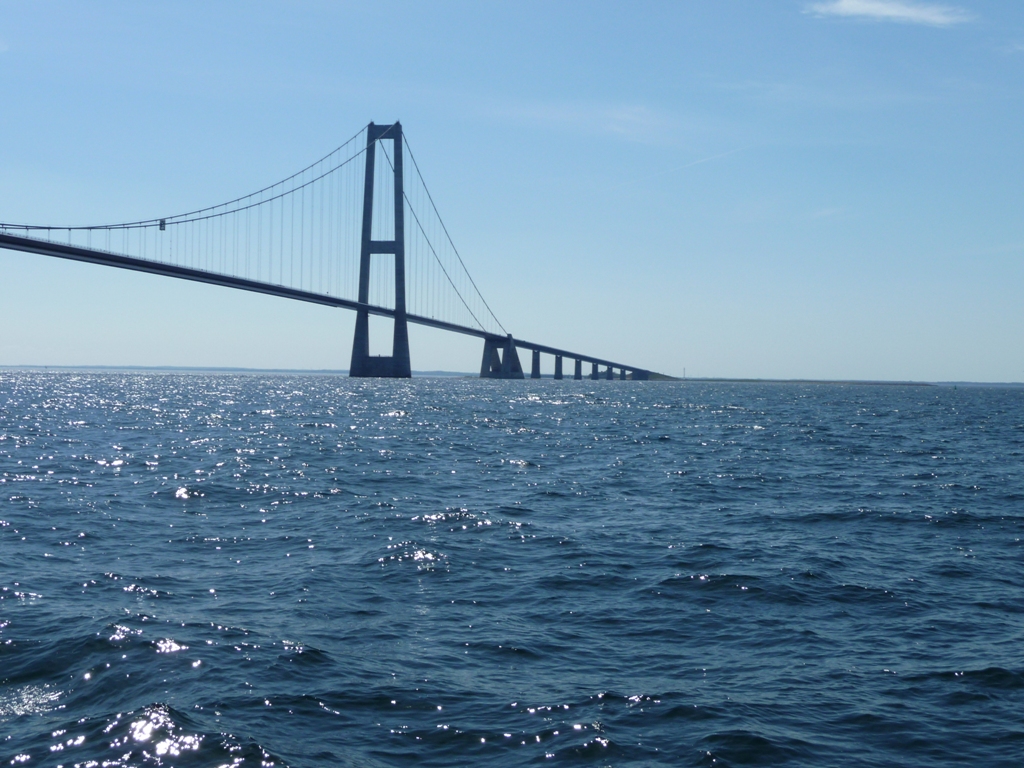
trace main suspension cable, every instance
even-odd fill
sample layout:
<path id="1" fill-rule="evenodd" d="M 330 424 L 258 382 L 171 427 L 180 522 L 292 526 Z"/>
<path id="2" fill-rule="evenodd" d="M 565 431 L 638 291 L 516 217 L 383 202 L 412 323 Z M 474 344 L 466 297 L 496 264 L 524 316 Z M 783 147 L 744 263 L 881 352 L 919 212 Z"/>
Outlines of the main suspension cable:
<path id="1" fill-rule="evenodd" d="M 224 203 L 176 215 L 109 225 L 71 226 L 35 225 L 9 224 L 0 222 L 0 228 L 6 228 L 24 230 L 58 230 L 62 231 L 101 230 L 155 227 L 161 224 L 170 225 L 204 220 L 243 211 L 275 200 L 304 188 L 343 167 L 365 153 L 367 148 L 363 148 L 346 160 L 313 179 L 279 194 L 247 205 L 203 216 L 199 216 L 255 197 L 280 186 L 300 176 L 339 152 L 360 136 L 367 129 L 364 127 L 348 140 L 316 162 L 282 180 L 257 191 Z"/>
<path id="2" fill-rule="evenodd" d="M 429 237 L 426 233 L 414 208 L 408 197 L 405 193 L 403 187 L 403 198 L 408 205 L 411 212 L 435 259 L 441 268 L 446 278 L 465 308 L 473 318 L 481 330 L 487 330 L 476 316 L 452 279 L 444 265 L 441 261 Z M 382 144 L 381 149 L 390 167 L 394 172 L 394 166 L 388 153 Z M 459 261 L 470 280 L 472 283 L 472 277 L 465 268 L 460 257 Z M 504 330 L 499 321 L 498 325 Z M 477 290 L 478 295 L 480 295 L 478 288 Z M 440 222 L 440 217 L 438 214 L 438 219 Z M 423 189 L 426 189 L 425 184 Z M 482 294 L 480 297 L 483 300 Z M 489 306 L 487 311 L 490 311 Z M 495 322 L 498 322 L 495 317 Z M 476 287 L 474 282 L 474 289 Z M 494 316 L 492 311 L 491 315 Z M 442 221 L 442 227 L 444 226 Z M 486 301 L 484 303 L 486 307 Z"/>
<path id="3" fill-rule="evenodd" d="M 403 131 L 403 138 L 413 164 L 424 190 L 448 240 L 452 248 L 477 294 L 480 298 L 488 312 L 503 332 L 508 334 L 504 327 L 497 318 L 486 301 L 465 265 L 445 225 L 435 204 L 416 161 L 410 145 Z"/>

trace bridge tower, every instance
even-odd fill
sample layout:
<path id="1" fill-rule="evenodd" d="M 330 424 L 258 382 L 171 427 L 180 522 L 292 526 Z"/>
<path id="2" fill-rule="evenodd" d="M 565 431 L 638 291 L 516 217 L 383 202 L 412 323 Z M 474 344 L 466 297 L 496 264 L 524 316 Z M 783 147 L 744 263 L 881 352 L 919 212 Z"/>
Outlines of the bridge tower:
<path id="1" fill-rule="evenodd" d="M 377 125 L 371 122 L 367 129 L 367 138 L 359 280 L 358 301 L 363 304 L 369 303 L 371 260 L 374 256 L 393 256 L 395 281 L 394 332 L 391 356 L 370 356 L 369 351 L 369 316 L 366 310 L 357 311 L 350 369 L 350 377 L 376 377 L 411 378 L 411 366 L 406 307 L 403 164 L 403 142 L 401 125 L 398 121 L 391 125 Z M 394 202 L 394 232 L 392 240 L 372 240 L 375 164 L 375 151 L 377 143 L 385 140 L 393 141 Z"/>

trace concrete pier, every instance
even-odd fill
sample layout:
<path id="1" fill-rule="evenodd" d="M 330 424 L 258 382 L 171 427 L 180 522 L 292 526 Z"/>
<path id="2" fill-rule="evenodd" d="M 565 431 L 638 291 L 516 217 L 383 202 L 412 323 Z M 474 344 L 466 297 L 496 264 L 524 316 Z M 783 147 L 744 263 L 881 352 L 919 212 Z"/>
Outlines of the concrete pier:
<path id="1" fill-rule="evenodd" d="M 555 358 L 553 378 L 560 380 L 569 377 L 565 367 L 566 357 L 573 361 L 572 379 L 609 380 L 647 380 L 651 372 L 640 369 L 630 369 L 619 363 L 591 357 L 578 356 L 565 350 L 515 339 L 511 334 L 505 335 L 481 334 L 485 341 L 480 374 L 481 378 L 506 378 L 519 379 L 527 377 L 534 379 L 542 379 L 541 356 L 548 354 Z M 531 353 L 531 372 L 525 376 L 518 355 L 519 346 Z M 587 375 L 583 375 L 584 363 L 591 365 Z"/>
<path id="2" fill-rule="evenodd" d="M 513 338 L 510 333 L 506 338 L 496 337 L 487 337 L 485 341 L 480 376 L 482 378 L 517 379 L 525 378 Z"/>

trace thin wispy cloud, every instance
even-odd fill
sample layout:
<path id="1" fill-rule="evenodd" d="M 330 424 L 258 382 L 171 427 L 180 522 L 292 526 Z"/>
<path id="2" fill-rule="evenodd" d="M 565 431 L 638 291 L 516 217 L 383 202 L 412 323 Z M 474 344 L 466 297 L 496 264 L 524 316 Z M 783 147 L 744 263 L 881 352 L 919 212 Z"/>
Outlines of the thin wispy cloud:
<path id="1" fill-rule="evenodd" d="M 828 207 L 816 210 L 809 215 L 809 218 L 813 220 L 828 219 L 835 218 L 844 214 L 847 212 L 846 207 L 839 206 L 841 207 Z"/>
<path id="2" fill-rule="evenodd" d="M 834 16 L 917 24 L 940 27 L 945 27 L 968 21 L 972 17 L 966 11 L 953 6 L 906 0 L 831 0 L 809 4 L 806 11 L 821 16 Z"/>
<path id="3" fill-rule="evenodd" d="M 673 122 L 670 118 L 644 106 L 634 105 L 608 105 L 577 103 L 534 103 L 530 104 L 507 104 L 498 109 L 507 117 L 541 126 L 562 129 L 582 130 L 610 135 L 632 141 L 650 142 L 673 126 Z"/>
<path id="4" fill-rule="evenodd" d="M 645 184 L 654 179 L 671 174 L 676 174 L 689 168 L 718 160 L 749 149 L 755 145 L 746 145 L 713 155 L 700 158 L 681 165 L 660 170 L 654 173 L 626 179 L 620 182 L 611 184 L 606 188 L 610 191 L 625 188 L 634 187 L 639 184 Z"/>
<path id="5" fill-rule="evenodd" d="M 649 176 L 644 177 L 638 181 L 644 181 L 668 174 L 673 173 L 687 169 L 691 167 L 717 160 L 751 148 L 754 145 L 747 145 L 714 155 L 701 158 L 679 166 L 660 171 Z"/>

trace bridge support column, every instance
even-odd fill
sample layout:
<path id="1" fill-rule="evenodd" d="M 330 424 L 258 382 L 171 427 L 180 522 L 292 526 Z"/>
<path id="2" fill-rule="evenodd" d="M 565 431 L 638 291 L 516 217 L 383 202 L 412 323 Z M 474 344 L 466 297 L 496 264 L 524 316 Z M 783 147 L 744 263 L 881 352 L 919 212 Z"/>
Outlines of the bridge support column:
<path id="1" fill-rule="evenodd" d="M 483 354 L 480 373 L 480 378 L 495 378 L 500 376 L 501 366 L 501 360 L 499 350 L 500 340 L 492 338 L 485 338 Z"/>
<path id="2" fill-rule="evenodd" d="M 590 380 L 599 380 L 599 365 L 595 362 L 592 364 L 592 368 L 590 376 Z"/>
<path id="3" fill-rule="evenodd" d="M 350 377 L 382 377 L 411 378 L 411 367 L 406 310 L 406 296 L 404 236 L 403 142 L 401 125 L 397 122 L 388 126 L 380 126 L 370 123 L 367 129 L 367 145 L 365 157 L 364 193 L 358 300 L 361 304 L 369 303 L 371 260 L 374 256 L 394 256 L 395 292 L 392 356 L 370 356 L 369 351 L 369 329 L 368 314 L 364 309 L 357 312 L 350 370 Z M 376 144 L 382 139 L 393 140 L 394 198 L 394 234 L 392 240 L 373 241 L 372 237 L 375 155 Z"/>
<path id="4" fill-rule="evenodd" d="M 506 338 L 498 337 L 486 337 L 485 342 L 480 377 L 485 378 L 514 379 L 521 379 L 525 378 L 513 338 L 510 333 Z"/>
<path id="5" fill-rule="evenodd" d="M 614 376 L 613 373 L 613 369 L 610 365 L 606 370 L 605 374 L 605 378 L 608 380 L 613 380 Z"/>
<path id="6" fill-rule="evenodd" d="M 540 365 L 540 354 L 539 350 L 532 350 L 532 356 L 531 379 L 537 379 L 541 378 Z"/>
<path id="7" fill-rule="evenodd" d="M 649 380 L 649 372 L 644 370 L 635 370 L 635 368 L 632 372 L 632 380 L 636 381 L 639 380 Z"/>
<path id="8" fill-rule="evenodd" d="M 561 355 L 555 355 L 555 364 L 554 379 L 559 380 L 563 379 L 563 359 Z"/>
<path id="9" fill-rule="evenodd" d="M 574 376 L 574 380 L 582 380 L 582 362 L 579 358 L 575 360 Z"/>
<path id="10" fill-rule="evenodd" d="M 620 371 L 619 379 L 622 380 L 626 380 L 626 368 L 621 368 Z"/>

